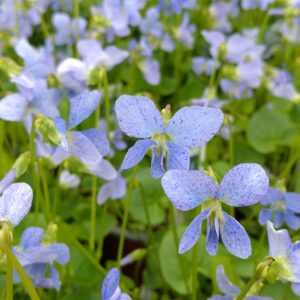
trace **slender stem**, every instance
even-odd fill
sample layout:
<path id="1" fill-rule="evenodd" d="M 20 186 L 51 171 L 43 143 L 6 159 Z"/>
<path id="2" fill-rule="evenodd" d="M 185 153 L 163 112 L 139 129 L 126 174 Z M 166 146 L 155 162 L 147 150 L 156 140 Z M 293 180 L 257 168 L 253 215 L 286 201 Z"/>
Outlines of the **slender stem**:
<path id="1" fill-rule="evenodd" d="M 90 226 L 90 232 L 89 245 L 92 250 L 94 250 L 95 246 L 95 237 L 96 219 L 97 205 L 96 201 L 97 195 L 97 177 L 93 175 L 92 180 L 92 188 L 91 203 Z M 99 104 L 95 111 L 94 120 L 95 128 L 98 128 L 100 115 L 100 104 Z"/>
<path id="2" fill-rule="evenodd" d="M 96 219 L 96 208 L 97 186 L 97 177 L 95 176 L 93 176 L 92 181 L 92 188 L 91 205 L 90 228 L 90 234 L 89 245 L 92 251 L 93 249 L 94 251 L 95 243 L 95 237 Z"/>
<path id="3" fill-rule="evenodd" d="M 4 141 L 4 136 L 5 132 L 4 127 L 4 121 L 2 120 L 0 120 L 0 165 L 3 165 L 3 158 L 4 156 L 2 152 L 3 151 Z"/>
<path id="4" fill-rule="evenodd" d="M 77 55 L 78 55 L 76 46 L 79 40 L 80 36 L 79 19 L 79 0 L 73 0 L 73 16 L 75 19 L 75 43 L 74 52 L 74 56 L 77 57 Z"/>
<path id="5" fill-rule="evenodd" d="M 61 164 L 58 169 L 57 177 L 58 179 L 56 182 L 55 192 L 53 205 L 52 214 L 52 218 L 54 219 L 55 217 L 58 204 L 59 198 L 60 198 L 60 194 L 61 192 L 59 179 L 63 168 Z"/>
<path id="6" fill-rule="evenodd" d="M 125 200 L 124 206 L 125 204 L 123 219 L 122 223 L 121 232 L 118 248 L 117 261 L 117 266 L 120 267 L 121 257 L 122 259 L 124 245 L 126 229 L 127 225 L 129 212 L 132 195 L 133 186 L 134 186 L 135 177 L 137 166 L 135 166 L 132 171 L 132 177 L 130 178 L 129 187 L 127 193 L 127 197 L 123 200 Z"/>
<path id="7" fill-rule="evenodd" d="M 262 272 L 274 261 L 272 258 L 267 258 L 264 262 L 259 265 L 254 274 L 242 291 L 236 299 L 237 300 L 244 300 L 245 296 L 247 296 L 248 293 L 252 287 L 261 277 Z"/>
<path id="8" fill-rule="evenodd" d="M 192 256 L 193 265 L 192 280 L 192 300 L 197 300 L 197 292 L 198 288 L 200 290 L 199 285 L 201 283 L 198 283 L 197 278 L 197 261 L 198 247 L 199 243 L 196 243 L 196 244 L 193 249 Z M 198 287 L 197 286 L 198 284 Z"/>
<path id="9" fill-rule="evenodd" d="M 13 298 L 13 266 L 10 260 L 8 258 L 7 262 L 6 279 L 6 299 L 8 300 L 12 300 Z"/>
<path id="10" fill-rule="evenodd" d="M 75 238 L 73 233 L 67 229 L 67 227 L 62 223 L 60 223 L 60 228 L 65 236 L 71 240 L 72 242 L 81 252 L 96 268 L 99 271 L 104 275 L 107 273 L 104 267 L 102 267 L 94 256 Z"/>
<path id="11" fill-rule="evenodd" d="M 177 229 L 176 221 L 174 211 L 174 209 L 171 203 L 170 204 L 170 210 L 169 208 L 170 214 L 170 218 L 173 236 L 173 237 L 176 249 L 177 248 L 179 244 L 179 239 Z M 184 283 L 188 294 L 190 294 L 190 290 L 187 279 L 187 275 L 182 258 L 178 252 L 179 251 L 176 251 L 181 271 L 184 279 Z M 192 264 L 195 265 L 196 263 Z"/>
<path id="12" fill-rule="evenodd" d="M 40 300 L 40 299 L 31 280 L 28 276 L 24 270 L 16 257 L 9 247 L 4 243 L 0 240 L 0 248 L 5 254 L 7 258 L 11 263 L 18 273 L 26 289 L 32 300 Z"/>
<path id="13" fill-rule="evenodd" d="M 45 202 L 45 216 L 47 221 L 51 220 L 50 219 L 50 201 L 48 185 L 47 177 L 44 170 L 42 163 L 39 160 L 38 163 L 38 167 L 40 172 L 42 184 L 43 186 L 43 190 Z"/>
<path id="14" fill-rule="evenodd" d="M 30 143 L 29 148 L 30 146 L 30 151 L 32 170 L 32 176 L 34 184 L 36 190 L 35 201 L 35 217 L 36 221 L 38 219 L 38 215 L 40 202 L 41 197 L 40 199 L 41 194 L 40 187 L 39 179 L 37 176 L 35 168 L 36 159 L 35 154 L 35 146 L 34 142 L 35 136 L 35 119 L 34 117 L 32 123 L 31 128 L 30 139 Z"/>

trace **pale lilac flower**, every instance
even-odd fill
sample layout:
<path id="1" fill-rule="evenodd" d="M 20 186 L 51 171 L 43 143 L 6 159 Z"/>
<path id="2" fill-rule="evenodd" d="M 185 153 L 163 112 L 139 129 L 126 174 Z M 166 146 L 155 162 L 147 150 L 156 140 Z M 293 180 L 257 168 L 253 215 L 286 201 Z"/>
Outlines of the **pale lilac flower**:
<path id="1" fill-rule="evenodd" d="M 259 202 L 266 193 L 268 188 L 269 181 L 263 168 L 256 164 L 240 164 L 229 170 L 218 187 L 212 178 L 200 171 L 192 170 L 168 170 L 162 179 L 162 186 L 166 194 L 176 208 L 185 211 L 190 210 L 202 204 L 203 210 L 191 223 L 182 236 L 179 247 L 179 253 L 184 253 L 193 247 L 200 237 L 201 231 L 201 225 L 204 219 L 207 219 L 207 238 L 206 249 L 210 255 L 215 255 L 217 251 L 218 247 L 219 236 L 221 236 L 222 242 L 229 252 L 238 257 L 245 259 L 249 257 L 252 253 L 250 240 L 245 230 L 239 222 L 222 210 L 222 202 L 230 206 L 237 207 L 249 206 Z"/>
<path id="2" fill-rule="evenodd" d="M 210 140 L 218 132 L 223 120 L 223 115 L 222 111 L 218 109 L 193 106 L 181 108 L 172 118 L 165 123 L 161 114 L 152 101 L 145 97 L 123 95 L 118 98 L 116 102 L 116 113 L 120 129 L 129 136 L 143 139 L 136 142 L 128 151 L 122 163 L 121 169 L 129 169 L 141 161 L 145 155 L 148 149 L 152 149 L 151 173 L 154 178 L 160 178 L 164 172 L 163 158 L 167 157 L 167 169 L 179 168 L 188 169 L 190 160 L 189 155 L 189 150 L 193 148 L 199 148 Z"/>
<path id="3" fill-rule="evenodd" d="M 59 279 L 59 274 L 53 264 L 55 262 L 61 265 L 65 265 L 69 261 L 70 257 L 69 248 L 63 243 L 57 243 L 44 245 L 42 239 L 44 235 L 44 230 L 38 227 L 29 227 L 23 232 L 19 246 L 13 248 L 14 252 L 25 271 L 32 280 L 35 286 L 39 288 L 54 288 L 59 291 L 61 283 Z M 14 274 L 14 281 L 17 283 L 21 281 L 16 271 Z"/>
<path id="4" fill-rule="evenodd" d="M 300 214 L 300 194 L 290 192 L 284 193 L 277 189 L 271 187 L 261 201 L 263 205 L 269 206 L 269 208 L 264 208 L 260 211 L 259 218 L 259 222 L 261 225 L 266 224 L 268 220 L 272 221 L 275 227 L 275 228 L 279 228 L 284 222 L 292 229 L 297 230 L 300 228 L 300 216 L 297 214 Z"/>

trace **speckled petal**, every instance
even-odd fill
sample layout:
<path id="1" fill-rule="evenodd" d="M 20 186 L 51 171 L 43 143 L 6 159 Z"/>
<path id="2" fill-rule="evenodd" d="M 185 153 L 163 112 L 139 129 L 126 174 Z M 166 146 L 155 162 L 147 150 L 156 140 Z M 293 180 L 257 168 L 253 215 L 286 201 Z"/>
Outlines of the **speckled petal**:
<path id="1" fill-rule="evenodd" d="M 128 169 L 139 163 L 144 157 L 147 151 L 151 146 L 156 145 L 156 142 L 153 141 L 149 139 L 144 139 L 146 140 L 139 140 L 130 148 L 128 150 L 125 156 L 121 166 L 121 169 Z"/>
<path id="2" fill-rule="evenodd" d="M 272 213 L 270 209 L 261 209 L 259 213 L 259 220 L 258 218 L 260 225 L 265 225 L 269 219 L 270 221 L 271 219 Z"/>
<path id="3" fill-rule="evenodd" d="M 20 94 L 14 93 L 16 94 L 11 94 L 3 98 L 0 102 L 0 119 L 2 119 L 8 121 L 20 121 L 24 118 L 23 117 L 27 104 L 27 100 Z"/>
<path id="4" fill-rule="evenodd" d="M 201 226 L 203 221 L 207 216 L 210 211 L 210 207 L 200 213 L 191 223 L 186 230 L 182 236 L 180 241 L 179 248 L 179 253 L 182 254 L 189 250 L 195 245 L 199 238 L 201 233 Z"/>
<path id="5" fill-rule="evenodd" d="M 238 207 L 247 206 L 254 204 L 261 200 L 263 196 L 267 193 L 269 182 L 268 178 L 264 170 L 260 165 L 256 164 L 248 163 L 240 164 L 231 169 L 225 176 L 222 181 L 220 185 L 217 197 L 222 201 L 230 206 L 234 206 Z"/>
<path id="6" fill-rule="evenodd" d="M 276 257 L 277 256 L 286 256 L 289 248 L 292 246 L 292 243 L 289 235 L 287 230 L 285 229 L 279 230 L 275 230 L 273 225 L 269 220 L 267 223 L 267 229 L 269 245 L 269 252 L 270 256 Z"/>
<path id="7" fill-rule="evenodd" d="M 163 154 L 158 147 L 153 147 L 152 150 L 151 170 L 151 174 L 153 178 L 160 178 L 164 173 L 163 158 Z"/>
<path id="8" fill-rule="evenodd" d="M 101 294 L 102 296 L 102 300 L 110 300 L 111 298 L 115 293 L 119 287 L 120 274 L 117 268 L 114 268 L 110 270 L 104 279 L 103 283 L 102 284 Z"/>
<path id="9" fill-rule="evenodd" d="M 215 256 L 217 252 L 218 248 L 219 240 L 219 225 L 218 220 L 217 218 L 211 219 L 210 217 L 207 223 L 206 245 L 206 249 L 208 253 L 212 256 Z"/>
<path id="10" fill-rule="evenodd" d="M 227 213 L 223 212 L 224 220 L 223 224 L 220 224 L 220 232 L 222 241 L 227 250 L 237 257 L 244 259 L 248 258 L 251 254 L 252 251 L 251 244 L 248 234 L 239 222 L 233 218 Z"/>
<path id="11" fill-rule="evenodd" d="M 166 172 L 162 179 L 162 186 L 166 194 L 176 208 L 180 210 L 190 210 L 196 207 L 204 201 L 215 196 L 217 191 L 217 187 L 213 179 L 208 176 L 200 171 L 192 170 L 177 170 L 173 169 Z"/>
<path id="12" fill-rule="evenodd" d="M 101 94 L 97 91 L 85 91 L 79 95 L 71 98 L 70 101 L 70 113 L 68 125 L 68 129 L 72 129 L 73 128 L 89 117 L 97 107 L 99 103 L 101 98 Z"/>
<path id="13" fill-rule="evenodd" d="M 296 215 L 295 214 L 295 213 L 289 210 L 287 210 L 286 213 L 286 222 L 289 227 L 294 230 L 298 230 L 300 227 L 300 218 Z"/>
<path id="14" fill-rule="evenodd" d="M 239 287 L 232 284 L 226 274 L 223 265 L 218 265 L 217 269 L 216 270 L 216 278 L 219 289 L 225 294 L 227 295 L 234 296 L 238 295 L 241 291 Z"/>
<path id="15" fill-rule="evenodd" d="M 189 107 L 184 107 L 177 111 L 171 119 L 168 124 L 166 131 L 171 137 L 174 142 L 182 146 L 190 149 L 200 147 L 209 141 L 219 130 L 224 118 L 222 111 L 218 109 L 205 107 L 193 106 Z"/>
<path id="16" fill-rule="evenodd" d="M 21 237 L 20 246 L 24 249 L 28 248 L 29 247 L 39 246 L 41 241 L 44 234 L 44 230 L 42 228 L 36 227 L 28 227 L 23 233 Z"/>
<path id="17" fill-rule="evenodd" d="M 190 161 L 189 150 L 186 148 L 172 142 L 167 143 L 168 149 L 167 166 L 168 170 L 173 169 L 184 169 L 188 170 L 189 169 Z"/>
<path id="18" fill-rule="evenodd" d="M 137 96 L 122 95 L 116 100 L 115 108 L 120 129 L 129 136 L 140 138 L 146 138 L 150 137 L 154 134 L 158 133 L 162 133 L 164 130 L 164 126 L 162 117 L 159 111 L 156 107 L 153 101 L 145 97 Z"/>
<path id="19" fill-rule="evenodd" d="M 110 147 L 109 142 L 106 136 L 106 134 L 101 133 L 100 130 L 93 128 L 90 129 L 81 131 L 81 133 L 85 135 L 95 146 L 101 154 L 101 155 L 105 156 L 109 154 L 110 150 Z"/>
<path id="20" fill-rule="evenodd" d="M 91 141 L 84 135 L 81 132 L 77 131 L 70 131 L 72 132 L 68 132 L 69 150 L 70 154 L 80 159 L 83 163 L 90 164 L 95 164 L 101 161 L 102 160 L 102 156 L 100 153 Z"/>
<path id="21" fill-rule="evenodd" d="M 291 192 L 289 192 L 284 194 L 284 197 L 286 201 L 286 208 L 294 212 L 299 213 L 300 213 L 300 194 Z"/>
<path id="22" fill-rule="evenodd" d="M 33 196 L 33 192 L 31 188 L 28 184 L 24 183 L 13 183 L 9 187 L 5 189 L 0 200 L 0 217 L 8 220 L 15 226 L 19 224 L 21 220 L 25 217 L 31 208 Z"/>

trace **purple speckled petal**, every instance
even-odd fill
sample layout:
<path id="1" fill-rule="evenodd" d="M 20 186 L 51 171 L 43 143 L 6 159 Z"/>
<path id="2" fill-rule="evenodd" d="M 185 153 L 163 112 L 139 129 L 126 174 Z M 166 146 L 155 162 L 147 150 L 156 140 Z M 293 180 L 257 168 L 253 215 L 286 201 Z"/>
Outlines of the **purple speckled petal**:
<path id="1" fill-rule="evenodd" d="M 227 295 L 234 296 L 238 295 L 241 291 L 239 287 L 232 284 L 228 278 L 225 272 L 224 267 L 223 265 L 218 265 L 217 269 L 216 270 L 216 278 L 219 289 L 225 294 Z"/>
<path id="2" fill-rule="evenodd" d="M 291 192 L 289 192 L 284 194 L 284 197 L 286 201 L 286 208 L 294 212 L 299 213 L 300 213 L 300 194 Z"/>
<path id="3" fill-rule="evenodd" d="M 219 238 L 219 224 L 218 219 L 217 217 L 213 218 L 210 217 L 208 220 L 207 225 L 206 244 L 206 249 L 208 253 L 212 256 L 215 256 L 217 252 L 218 248 Z"/>
<path id="4" fill-rule="evenodd" d="M 256 164 L 248 163 L 240 164 L 231 169 L 225 176 L 222 181 L 220 185 L 217 197 L 222 201 L 230 206 L 234 206 L 238 207 L 247 206 L 254 204 L 261 200 L 263 196 L 267 193 L 269 182 L 268 178 L 264 170 L 260 165 Z"/>
<path id="5" fill-rule="evenodd" d="M 156 145 L 156 142 L 153 141 L 149 139 L 144 139 L 146 140 L 139 140 L 130 148 L 128 150 L 125 156 L 121 166 L 121 169 L 128 169 L 139 163 L 144 157 L 147 151 L 151 146 Z"/>
<path id="6" fill-rule="evenodd" d="M 101 94 L 97 91 L 85 91 L 79 95 L 71 98 L 70 101 L 70 113 L 68 125 L 68 129 L 72 129 L 73 128 L 89 117 L 97 107 L 99 103 L 101 98 Z"/>
<path id="7" fill-rule="evenodd" d="M 25 217 L 31 208 L 33 196 L 33 192 L 31 188 L 28 184 L 24 183 L 13 183 L 9 187 L 5 189 L 0 200 L 0 217 L 5 219 L 11 222 L 14 227 L 19 224 L 21 220 Z"/>
<path id="8" fill-rule="evenodd" d="M 168 170 L 173 169 L 184 169 L 188 170 L 189 169 L 190 161 L 189 150 L 186 148 L 172 142 L 168 142 L 170 143 L 167 143 L 168 148 L 167 165 Z"/>
<path id="9" fill-rule="evenodd" d="M 220 232 L 222 241 L 227 250 L 237 257 L 244 259 L 248 258 L 251 254 L 252 251 L 251 244 L 249 237 L 247 233 L 241 224 L 227 213 L 223 212 L 224 218 L 223 223 L 220 224 Z"/>
<path id="10" fill-rule="evenodd" d="M 283 193 L 279 191 L 279 190 L 272 187 L 270 187 L 267 192 L 266 195 L 263 196 L 260 202 L 264 205 L 268 205 L 273 202 L 275 201 L 279 201 L 284 199 L 284 197 Z"/>
<path id="11" fill-rule="evenodd" d="M 292 242 L 289 235 L 287 230 L 285 229 L 279 230 L 275 230 L 273 225 L 269 220 L 267 223 L 267 229 L 269 245 L 269 255 L 274 257 L 278 256 L 282 256 L 286 257 L 288 252 L 288 249 L 292 246 Z"/>
<path id="12" fill-rule="evenodd" d="M 223 114 L 221 110 L 215 108 L 211 108 L 195 106 L 191 106 L 189 107 L 184 107 L 177 111 L 171 119 L 168 124 L 166 131 L 171 137 L 175 143 L 187 148 L 195 148 L 200 147 L 209 141 L 219 130 L 224 118 Z"/>
<path id="13" fill-rule="evenodd" d="M 164 130 L 164 126 L 162 117 L 159 111 L 156 107 L 153 101 L 145 97 L 138 96 L 134 96 L 122 95 L 117 99 L 116 103 L 115 108 L 120 129 L 129 136 L 140 138 L 146 138 L 150 137 L 154 134 L 158 133 L 162 133 Z"/>
<path id="14" fill-rule="evenodd" d="M 210 211 L 210 207 L 200 213 L 191 223 L 186 230 L 182 236 L 180 241 L 179 248 L 179 253 L 182 254 L 189 250 L 195 245 L 199 238 L 201 233 L 201 226 L 203 221 L 207 216 Z"/>
<path id="15" fill-rule="evenodd" d="M 102 300 L 110 300 L 115 293 L 119 288 L 119 284 L 120 276 L 119 272 L 117 268 L 114 268 L 110 270 L 104 279 L 103 283 L 102 284 L 101 294 L 102 296 Z"/>
<path id="16" fill-rule="evenodd" d="M 300 227 L 300 219 L 299 217 L 295 215 L 295 213 L 289 210 L 287 210 L 286 213 L 286 222 L 289 227 L 294 230 L 298 230 Z"/>
<path id="17" fill-rule="evenodd" d="M 217 187 L 213 179 L 208 176 L 200 171 L 192 170 L 177 170 L 173 169 L 166 172 L 162 179 L 162 186 L 166 194 L 176 208 L 180 210 L 190 210 L 196 207 L 204 201 L 210 198 L 214 198 L 217 191 Z"/>
<path id="18" fill-rule="evenodd" d="M 24 249 L 31 247 L 39 246 L 41 241 L 44 234 L 44 230 L 42 228 L 36 227 L 28 227 L 23 233 L 21 237 L 20 246 Z"/>
<path id="19" fill-rule="evenodd" d="M 152 150 L 151 170 L 151 174 L 153 178 L 160 178 L 164 173 L 163 158 L 163 154 L 159 147 L 153 147 Z"/>
<path id="20" fill-rule="evenodd" d="M 79 131 L 70 131 L 72 132 L 68 132 L 69 150 L 70 154 L 80 159 L 83 163 L 88 164 L 94 164 L 99 163 L 102 159 L 103 158 L 99 151 L 89 139 Z"/>
<path id="21" fill-rule="evenodd" d="M 261 209 L 261 211 L 259 213 L 259 220 L 258 218 L 260 225 L 264 225 L 266 224 L 268 220 L 271 220 L 272 214 L 271 210 L 269 209 Z"/>
<path id="22" fill-rule="evenodd" d="M 23 117 L 27 104 L 27 100 L 20 94 L 15 93 L 7 96 L 3 98 L 0 102 L 0 119 L 2 119 L 8 121 L 20 121 L 24 118 Z"/>

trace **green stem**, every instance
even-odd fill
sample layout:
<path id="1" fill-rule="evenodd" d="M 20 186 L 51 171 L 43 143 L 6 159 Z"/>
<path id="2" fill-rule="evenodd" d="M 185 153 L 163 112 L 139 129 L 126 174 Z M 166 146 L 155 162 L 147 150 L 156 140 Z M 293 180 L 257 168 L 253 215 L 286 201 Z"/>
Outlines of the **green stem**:
<path id="1" fill-rule="evenodd" d="M 79 0 L 73 0 L 73 16 L 75 19 L 75 39 L 74 56 L 76 57 L 78 56 L 77 49 L 77 47 L 76 46 L 79 40 L 80 35 L 79 26 Z"/>
<path id="2" fill-rule="evenodd" d="M 40 299 L 31 280 L 28 276 L 24 270 L 16 257 L 9 247 L 4 243 L 0 240 L 0 248 L 5 254 L 7 258 L 16 270 L 18 273 L 26 289 L 32 300 L 40 300 Z"/>
<path id="3" fill-rule="evenodd" d="M 62 232 L 66 237 L 67 238 L 71 240 L 71 241 L 81 252 L 95 267 L 98 271 L 99 271 L 104 275 L 106 275 L 107 272 L 104 267 L 102 267 L 94 256 L 75 238 L 73 233 L 67 229 L 67 227 L 62 223 L 60 223 L 60 228 Z"/>
<path id="4" fill-rule="evenodd" d="M 13 266 L 10 260 L 7 260 L 6 280 L 6 299 L 8 300 L 12 300 L 13 298 Z"/>
<path id="5" fill-rule="evenodd" d="M 47 177 L 44 170 L 42 163 L 39 160 L 38 163 L 38 167 L 40 172 L 43 189 L 45 204 L 44 203 L 45 209 L 45 216 L 47 221 L 51 220 L 50 219 L 50 201 L 48 185 Z"/>
<path id="6" fill-rule="evenodd" d="M 245 298 L 252 287 L 260 278 L 261 280 L 261 275 L 264 271 L 274 260 L 272 258 L 268 258 L 258 266 L 254 274 L 242 291 L 236 299 L 237 300 L 244 300 L 244 298 Z"/>
<path id="7" fill-rule="evenodd" d="M 121 231 L 121 233 L 118 247 L 117 260 L 117 266 L 120 267 L 121 257 L 122 259 L 124 245 L 126 229 L 127 225 L 129 212 L 132 195 L 132 192 L 135 180 L 136 171 L 137 167 L 135 166 L 132 171 L 132 176 L 130 179 L 129 187 L 128 189 L 126 198 L 124 199 L 125 201 L 124 205 L 125 205 Z"/>
<path id="8" fill-rule="evenodd" d="M 35 119 L 34 117 L 32 123 L 31 127 L 30 140 L 30 146 L 29 144 L 30 150 L 31 161 L 32 171 L 32 176 L 36 192 L 35 199 L 35 218 L 37 222 L 39 209 L 40 203 L 40 199 L 41 194 L 40 187 L 39 179 L 37 176 L 35 169 L 36 158 L 35 155 L 35 146 L 34 142 L 35 136 Z"/>
<path id="9" fill-rule="evenodd" d="M 57 176 L 58 180 L 56 180 L 56 184 L 55 191 L 54 199 L 52 213 L 52 217 L 54 220 L 56 213 L 60 196 L 60 192 L 61 192 L 59 179 L 62 171 L 62 165 L 60 165 L 58 169 L 58 171 Z"/>
<path id="10" fill-rule="evenodd" d="M 196 243 L 196 244 L 193 249 L 192 256 L 193 265 L 192 280 L 192 300 L 197 300 L 197 290 L 201 290 L 200 289 L 199 285 L 197 288 L 197 283 L 198 285 L 201 283 L 198 283 L 197 278 L 197 261 L 198 247 L 199 243 Z"/>
<path id="11" fill-rule="evenodd" d="M 97 177 L 95 176 L 93 176 L 92 181 L 92 188 L 91 205 L 90 228 L 90 234 L 89 245 L 92 251 L 93 249 L 94 251 L 95 243 L 95 237 L 96 219 L 96 208 L 97 186 Z"/>
<path id="12" fill-rule="evenodd" d="M 174 211 L 174 209 L 171 203 L 170 204 L 170 210 L 169 208 L 170 214 L 170 218 L 173 236 L 173 237 L 176 249 L 177 248 L 179 244 L 179 239 L 177 230 L 177 226 Z M 190 294 L 190 290 L 187 279 L 187 275 L 182 258 L 178 251 L 176 251 L 181 271 L 184 279 L 184 283 L 186 288 L 187 293 Z M 195 265 L 195 264 L 196 263 L 192 264 Z"/>

